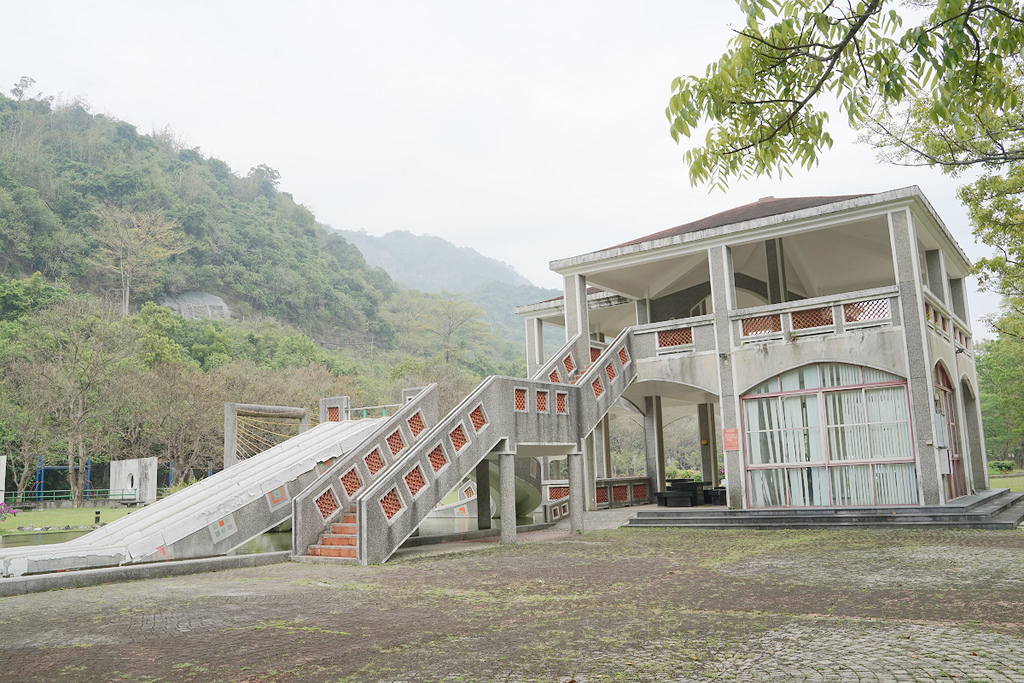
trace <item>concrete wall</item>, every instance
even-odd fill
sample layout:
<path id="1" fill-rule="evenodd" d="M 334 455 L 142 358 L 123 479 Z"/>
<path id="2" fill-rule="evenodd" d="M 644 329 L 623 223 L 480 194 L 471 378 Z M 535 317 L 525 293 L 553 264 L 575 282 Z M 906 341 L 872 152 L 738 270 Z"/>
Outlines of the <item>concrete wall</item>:
<path id="1" fill-rule="evenodd" d="M 112 461 L 110 465 L 110 498 L 130 499 L 134 490 L 134 500 L 147 504 L 155 501 L 157 497 L 157 466 L 158 460 L 155 456 L 147 458 Z"/>

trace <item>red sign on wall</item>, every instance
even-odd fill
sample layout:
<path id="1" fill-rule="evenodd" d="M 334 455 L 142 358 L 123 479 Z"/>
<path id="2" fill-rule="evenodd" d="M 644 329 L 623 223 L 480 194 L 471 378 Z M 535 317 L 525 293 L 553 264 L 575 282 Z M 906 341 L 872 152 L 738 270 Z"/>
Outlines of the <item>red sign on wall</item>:
<path id="1" fill-rule="evenodd" d="M 739 429 L 723 429 L 723 447 L 725 451 L 732 451 L 740 449 L 739 434 Z"/>

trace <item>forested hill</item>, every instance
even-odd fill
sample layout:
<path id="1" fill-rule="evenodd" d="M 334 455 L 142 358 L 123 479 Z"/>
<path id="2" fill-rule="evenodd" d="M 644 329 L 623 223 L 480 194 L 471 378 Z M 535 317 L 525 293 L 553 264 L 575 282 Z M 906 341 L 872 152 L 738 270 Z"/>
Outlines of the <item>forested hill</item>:
<path id="1" fill-rule="evenodd" d="M 310 211 L 277 189 L 278 172 L 262 164 L 241 178 L 224 162 L 180 145 L 171 133 L 141 134 L 131 124 L 90 112 L 86 106 L 76 102 L 54 106 L 51 98 L 14 100 L 0 95 L 0 272 L 14 278 L 40 271 L 50 282 L 65 282 L 74 290 L 108 295 L 126 289 L 104 232 L 103 210 L 129 212 L 137 218 L 157 217 L 179 234 L 181 247 L 132 273 L 131 302 L 133 308 L 148 300 L 161 301 L 165 294 L 198 289 L 222 296 L 238 315 L 267 315 L 286 321 L 317 336 L 369 337 L 387 345 L 395 333 L 380 311 L 396 286 L 383 270 L 368 266 L 358 248 L 317 222 Z"/>
<path id="2" fill-rule="evenodd" d="M 369 235 L 364 231 L 339 230 L 345 238 L 360 249 L 369 264 L 384 268 L 395 280 L 408 287 L 426 292 L 458 292 L 467 291 L 478 285 L 495 281 L 515 285 L 530 285 L 529 281 L 508 264 L 485 256 L 470 247 L 459 247 L 439 237 L 428 235 L 417 235 L 404 230 L 391 231 L 382 236 Z"/>
<path id="3" fill-rule="evenodd" d="M 429 235 L 416 235 L 404 230 L 392 231 L 382 236 L 372 236 L 363 231 L 339 230 L 345 238 L 360 249 L 369 264 L 384 268 L 395 281 L 411 288 L 426 292 L 462 292 L 468 300 L 480 306 L 485 311 L 485 318 L 499 337 L 519 342 L 525 337 L 523 321 L 514 314 L 515 306 L 546 300 L 559 295 L 561 291 L 536 287 L 510 265 L 483 255 L 469 247 L 459 247 L 442 238 Z"/>

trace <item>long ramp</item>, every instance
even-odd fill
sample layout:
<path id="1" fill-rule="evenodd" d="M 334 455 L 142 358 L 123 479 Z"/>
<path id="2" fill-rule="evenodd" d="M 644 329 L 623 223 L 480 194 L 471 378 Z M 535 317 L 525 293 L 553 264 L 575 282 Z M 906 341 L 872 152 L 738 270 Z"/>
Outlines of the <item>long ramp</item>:
<path id="1" fill-rule="evenodd" d="M 293 498 L 339 458 L 356 447 L 387 420 L 382 418 L 324 423 L 144 508 L 74 540 L 63 543 L 0 550 L 0 570 L 3 576 L 10 576 L 219 555 L 223 555 L 291 517 Z"/>

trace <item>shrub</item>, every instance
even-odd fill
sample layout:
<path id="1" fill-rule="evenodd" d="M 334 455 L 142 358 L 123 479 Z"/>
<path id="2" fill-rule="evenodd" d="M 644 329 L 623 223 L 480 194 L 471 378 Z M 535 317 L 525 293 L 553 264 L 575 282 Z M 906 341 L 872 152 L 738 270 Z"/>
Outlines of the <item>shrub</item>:
<path id="1" fill-rule="evenodd" d="M 995 460 L 988 463 L 989 469 L 993 472 L 1001 474 L 1011 473 L 1014 469 L 1014 462 L 1011 460 Z"/>

